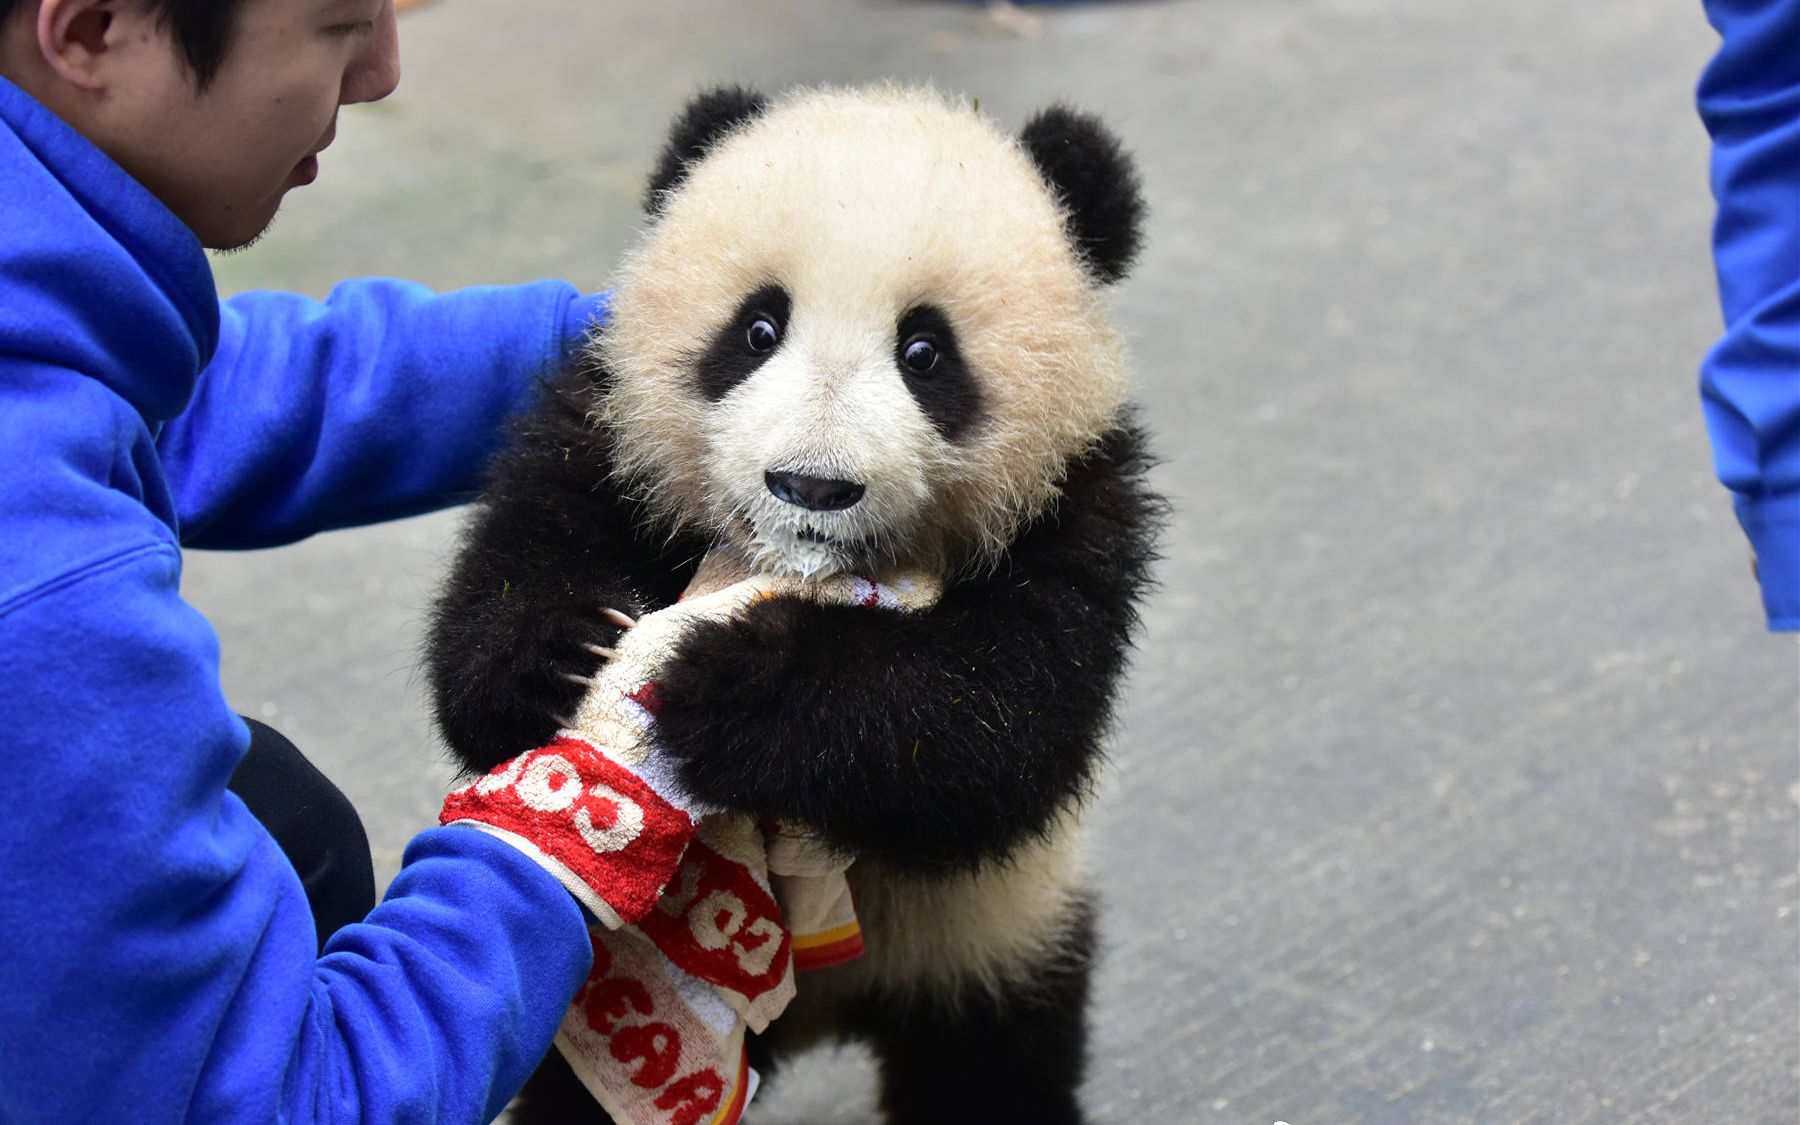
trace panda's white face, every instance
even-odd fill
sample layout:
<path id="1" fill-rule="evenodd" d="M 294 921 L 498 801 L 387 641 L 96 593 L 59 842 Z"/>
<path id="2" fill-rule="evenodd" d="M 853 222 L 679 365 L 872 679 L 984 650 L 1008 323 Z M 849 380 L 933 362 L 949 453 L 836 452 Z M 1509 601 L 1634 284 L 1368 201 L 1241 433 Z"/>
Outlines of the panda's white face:
<path id="1" fill-rule="evenodd" d="M 865 565 L 879 569 L 921 538 L 934 495 L 954 472 L 953 427 L 936 427 L 919 400 L 967 380 L 949 353 L 955 344 L 946 331 L 910 333 L 915 371 L 896 349 L 896 322 L 922 320 L 917 312 L 906 318 L 884 307 L 860 308 L 856 299 L 796 301 L 778 284 L 752 292 L 697 366 L 703 393 L 719 395 L 705 418 L 705 475 L 717 514 L 725 515 L 728 530 L 741 535 L 757 568 L 813 576 Z M 976 421 L 972 388 L 962 386 L 970 401 L 953 422 L 963 426 Z"/>
<path id="2" fill-rule="evenodd" d="M 759 569 L 808 575 L 903 564 L 941 569 L 993 556 L 1018 524 L 1050 502 L 1064 464 L 1110 427 L 1125 393 L 1120 343 L 1064 232 L 1060 211 L 1027 156 L 983 118 L 928 91 L 884 90 L 797 93 L 725 139 L 691 170 L 627 265 L 614 291 L 613 322 L 598 346 L 614 385 L 601 409 L 619 437 L 621 471 L 669 523 L 702 530 L 743 550 Z"/>

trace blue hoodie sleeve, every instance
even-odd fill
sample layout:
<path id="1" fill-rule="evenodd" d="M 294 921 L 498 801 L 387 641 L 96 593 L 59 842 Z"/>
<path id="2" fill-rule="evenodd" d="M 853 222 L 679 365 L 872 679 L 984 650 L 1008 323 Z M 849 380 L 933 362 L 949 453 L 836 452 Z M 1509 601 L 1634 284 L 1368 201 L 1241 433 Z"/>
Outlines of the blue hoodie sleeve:
<path id="1" fill-rule="evenodd" d="M 1765 612 L 1771 630 L 1800 631 L 1800 0 L 1707 0 L 1706 11 L 1723 42 L 1698 85 L 1698 109 L 1713 140 L 1712 186 L 1718 204 L 1713 246 L 1726 331 L 1704 360 L 1701 375 L 1702 399 L 1720 479 L 1733 491 L 1737 515 L 1757 554 Z"/>
<path id="2" fill-rule="evenodd" d="M 340 285 L 322 302 L 290 293 L 250 292 L 222 301 L 219 345 L 186 410 L 164 429 L 157 442 L 185 546 L 236 548 L 292 542 L 318 531 L 411 515 L 445 506 L 473 490 L 481 467 L 498 442 L 502 421 L 522 407 L 540 380 L 572 360 L 592 320 L 604 314 L 604 297 L 583 296 L 565 282 L 545 281 L 520 286 L 475 288 L 439 295 L 413 282 L 370 278 Z"/>
<path id="3" fill-rule="evenodd" d="M 179 551 L 151 537 L 0 605 L 0 720 L 6 729 L 12 795 L 0 820 L 0 934 L 0 1122 L 479 1122 L 496 1116 L 547 1049 L 562 1014 L 588 970 L 592 953 L 578 906 L 552 877 L 506 844 L 469 828 L 436 828 L 416 837 L 385 900 L 361 923 L 339 930 L 320 957 L 302 885 L 272 839 L 225 787 L 248 735 L 219 692 L 216 640 L 208 624 L 178 597 Z"/>

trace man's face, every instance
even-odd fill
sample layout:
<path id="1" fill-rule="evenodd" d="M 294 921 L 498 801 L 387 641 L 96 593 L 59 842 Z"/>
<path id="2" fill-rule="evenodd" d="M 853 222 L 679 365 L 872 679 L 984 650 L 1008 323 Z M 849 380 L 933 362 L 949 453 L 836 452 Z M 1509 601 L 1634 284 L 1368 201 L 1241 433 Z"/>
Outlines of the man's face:
<path id="1" fill-rule="evenodd" d="M 106 136 L 92 138 L 188 225 L 208 248 L 234 248 L 252 241 L 269 226 L 287 190 L 313 181 L 319 169 L 318 153 L 333 140 L 339 106 L 384 98 L 398 84 L 399 64 L 392 0 L 248 0 L 240 14 L 222 66 L 207 88 L 197 91 L 172 39 L 164 52 L 145 50 L 134 55 L 130 100 L 114 106 Z"/>

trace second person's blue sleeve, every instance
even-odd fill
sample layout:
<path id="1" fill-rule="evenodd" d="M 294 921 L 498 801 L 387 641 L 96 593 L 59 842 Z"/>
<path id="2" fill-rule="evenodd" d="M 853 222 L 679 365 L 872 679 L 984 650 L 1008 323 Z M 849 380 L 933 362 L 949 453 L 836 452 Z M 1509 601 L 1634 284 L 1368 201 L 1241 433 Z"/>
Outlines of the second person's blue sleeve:
<path id="1" fill-rule="evenodd" d="M 1723 42 L 1698 85 L 1698 107 L 1713 140 L 1712 183 L 1718 206 L 1713 245 L 1726 331 L 1704 361 L 1701 378 L 1702 397 L 1719 479 L 1733 491 L 1737 515 L 1757 555 L 1766 617 L 1771 630 L 1800 630 L 1800 0 L 1707 0 L 1706 11 Z"/>

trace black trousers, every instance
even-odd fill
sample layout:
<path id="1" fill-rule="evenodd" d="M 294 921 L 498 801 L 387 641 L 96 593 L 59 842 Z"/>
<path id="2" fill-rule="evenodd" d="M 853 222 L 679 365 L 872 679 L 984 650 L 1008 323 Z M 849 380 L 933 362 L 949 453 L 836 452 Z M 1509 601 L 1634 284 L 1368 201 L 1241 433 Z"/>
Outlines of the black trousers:
<path id="1" fill-rule="evenodd" d="M 249 749 L 228 784 L 276 840 L 301 878 L 312 911 L 319 947 L 341 926 L 363 919 L 376 905 L 372 857 L 363 824 L 347 798 L 284 736 L 261 722 L 245 717 L 252 736 Z"/>

